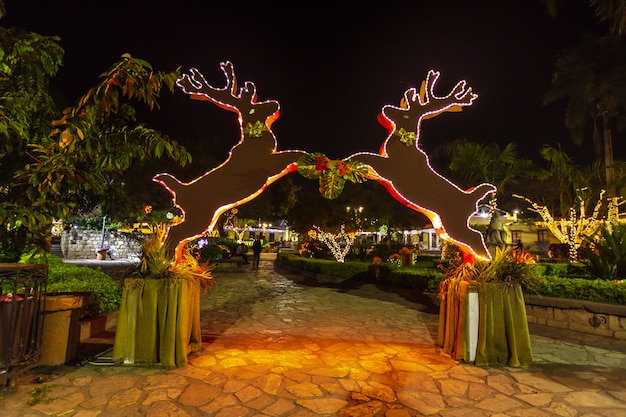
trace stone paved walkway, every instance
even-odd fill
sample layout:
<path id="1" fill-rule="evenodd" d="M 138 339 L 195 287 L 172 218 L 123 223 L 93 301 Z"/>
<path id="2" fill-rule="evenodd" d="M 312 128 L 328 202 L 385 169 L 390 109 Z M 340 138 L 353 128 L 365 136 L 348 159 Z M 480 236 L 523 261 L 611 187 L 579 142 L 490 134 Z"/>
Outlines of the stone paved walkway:
<path id="1" fill-rule="evenodd" d="M 437 310 L 428 298 L 417 298 L 405 291 L 381 289 L 369 284 L 318 283 L 297 275 L 275 271 L 272 262 L 262 261 L 261 269 L 215 274 L 217 284 L 202 300 L 203 351 L 191 356 L 188 366 L 174 370 L 133 366 L 87 365 L 76 368 L 66 366 L 38 376 L 36 370 L 0 401 L 0 415 L 4 417 L 65 416 L 87 417 L 130 416 L 214 416 L 218 417 L 287 416 L 397 417 L 420 416 L 510 416 L 617 417 L 626 415 L 626 353 L 535 335 L 531 337 L 536 364 L 526 369 L 505 367 L 481 368 L 453 361 L 440 353 L 436 344 Z M 27 406 L 33 390 L 40 390 L 49 401 Z M 40 384 L 33 383 L 37 376 L 44 381 Z"/>

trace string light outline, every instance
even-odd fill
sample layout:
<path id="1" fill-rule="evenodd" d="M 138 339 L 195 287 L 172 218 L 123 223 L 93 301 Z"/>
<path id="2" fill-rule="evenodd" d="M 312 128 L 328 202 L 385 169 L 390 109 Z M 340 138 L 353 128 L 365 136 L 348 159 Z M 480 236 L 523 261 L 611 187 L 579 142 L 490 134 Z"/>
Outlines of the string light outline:
<path id="1" fill-rule="evenodd" d="M 176 81 L 176 85 L 193 99 L 211 102 L 221 108 L 236 113 L 240 131 L 240 136 L 238 141 L 230 150 L 226 158 L 222 163 L 193 180 L 188 182 L 182 182 L 169 173 L 161 173 L 154 176 L 153 180 L 165 188 L 172 196 L 173 205 L 179 209 L 182 214 L 177 222 L 171 222 L 169 231 L 164 235 L 162 243 L 166 242 L 170 229 L 186 221 L 186 211 L 177 201 L 176 192 L 159 177 L 170 177 L 184 187 L 189 186 L 201 180 L 226 165 L 231 159 L 235 148 L 243 143 L 246 136 L 254 132 L 244 126 L 243 114 L 240 108 L 236 106 L 211 97 L 206 93 L 200 93 L 187 89 L 183 81 L 187 81 L 196 88 L 200 88 L 204 85 L 210 85 L 200 71 L 195 68 L 191 68 L 188 74 L 184 74 Z M 273 140 L 272 154 L 295 153 L 302 154 L 304 151 L 292 150 L 277 151 L 277 141 L 274 133 L 271 129 L 272 124 L 280 115 L 280 103 L 275 100 L 268 100 L 257 102 L 256 85 L 252 82 L 247 80 L 237 92 L 236 78 L 232 64 L 228 61 L 219 63 L 222 71 L 227 81 L 225 88 L 210 87 L 217 92 L 226 92 L 230 85 L 230 94 L 235 99 L 241 99 L 244 94 L 249 93 L 251 107 L 248 111 L 248 115 L 254 115 L 255 111 L 254 105 L 275 105 L 275 109 L 262 123 L 265 127 L 261 132 L 270 135 Z M 197 239 L 210 234 L 215 228 L 220 216 L 225 212 L 252 200 L 264 191 L 267 187 L 280 178 L 297 170 L 297 162 L 292 162 L 276 174 L 267 178 L 265 184 L 255 192 L 243 198 L 217 208 L 205 229 L 176 243 L 175 254 L 176 263 L 182 259 L 184 246 Z M 261 121 L 257 118 L 253 126 Z"/>
<path id="2" fill-rule="evenodd" d="M 467 190 L 463 190 L 451 181 L 437 172 L 431 165 L 428 155 L 419 146 L 422 120 L 434 117 L 439 114 L 448 111 L 460 111 L 461 107 L 470 106 L 478 96 L 470 87 L 466 89 L 467 82 L 463 79 L 455 85 L 448 95 L 439 97 L 434 92 L 435 85 L 440 75 L 440 71 L 430 70 L 426 78 L 422 83 L 419 95 L 416 88 L 412 87 L 405 91 L 400 107 L 386 104 L 379 115 L 378 120 L 388 131 L 388 135 L 381 147 L 378 155 L 371 152 L 359 152 L 348 157 L 343 160 L 358 160 L 359 156 L 367 155 L 388 158 L 387 146 L 390 140 L 397 136 L 397 124 L 385 113 L 390 109 L 398 111 L 405 111 L 408 102 L 413 102 L 417 100 L 419 107 L 429 104 L 431 100 L 445 100 L 453 96 L 458 100 L 467 99 L 467 102 L 452 102 L 446 106 L 426 112 L 418 117 L 416 125 L 416 133 L 415 142 L 410 144 L 424 155 L 428 169 L 460 192 L 469 195 L 475 189 L 485 185 L 492 186 L 480 198 L 476 200 L 474 213 L 470 213 L 466 220 L 466 227 L 479 235 L 483 246 L 486 250 L 484 236 L 470 225 L 471 216 L 478 210 L 478 202 L 497 190 L 492 184 L 484 183 L 478 185 Z M 436 232 L 443 240 L 451 242 L 463 248 L 477 258 L 486 261 L 490 261 L 490 253 L 486 251 L 487 257 L 479 255 L 470 245 L 457 239 L 451 237 L 446 230 L 439 214 L 410 200 L 397 189 L 391 180 L 382 176 L 369 164 L 360 165 L 368 168 L 367 178 L 377 181 L 383 185 L 393 197 L 408 207 L 425 215 L 431 222 Z"/>
<path id="3" fill-rule="evenodd" d="M 317 231 L 317 238 L 328 247 L 336 260 L 340 263 L 345 263 L 345 257 L 349 252 L 358 234 L 356 233 L 345 233 L 345 225 L 342 224 L 340 228 L 340 232 L 336 235 L 329 232 L 324 232 L 317 226 L 313 224 L 313 228 Z M 344 249 L 341 248 L 341 243 L 344 243 Z"/>

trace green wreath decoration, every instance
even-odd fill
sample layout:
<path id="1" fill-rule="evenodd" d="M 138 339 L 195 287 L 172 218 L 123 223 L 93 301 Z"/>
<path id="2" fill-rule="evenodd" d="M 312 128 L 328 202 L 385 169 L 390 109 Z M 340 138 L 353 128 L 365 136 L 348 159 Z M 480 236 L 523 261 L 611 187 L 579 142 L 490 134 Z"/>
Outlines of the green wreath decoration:
<path id="1" fill-rule="evenodd" d="M 361 163 L 352 159 L 344 160 L 331 160 L 322 153 L 307 153 L 299 158 L 297 162 L 297 168 L 299 173 L 307 179 L 319 179 L 319 190 L 323 197 L 327 199 L 335 199 L 341 194 L 347 181 L 355 183 L 362 183 L 366 181 L 369 173 L 369 168 Z"/>

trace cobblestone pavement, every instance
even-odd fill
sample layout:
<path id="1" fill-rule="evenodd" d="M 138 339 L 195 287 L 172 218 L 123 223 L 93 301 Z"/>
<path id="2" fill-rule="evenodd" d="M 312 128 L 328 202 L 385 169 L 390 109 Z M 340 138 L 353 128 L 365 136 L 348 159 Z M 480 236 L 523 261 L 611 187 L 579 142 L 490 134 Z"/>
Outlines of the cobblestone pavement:
<path id="1" fill-rule="evenodd" d="M 87 364 L 80 367 L 60 366 L 45 373 L 37 368 L 18 382 L 16 389 L 0 400 L 0 415 L 4 417 L 65 416 L 89 417 L 96 416 L 214 416 L 218 417 L 281 416 L 403 417 L 414 416 L 511 416 L 616 417 L 626 415 L 626 354 L 619 346 L 608 349 L 563 341 L 554 331 L 550 337 L 531 334 L 535 364 L 525 369 L 502 366 L 483 368 L 456 362 L 441 354 L 435 343 L 438 317 L 436 307 L 428 298 L 418 298 L 405 291 L 378 288 L 369 284 L 320 282 L 273 269 L 273 262 L 263 260 L 260 270 L 215 273 L 217 285 L 202 298 L 203 351 L 190 356 L 189 365 L 170 371 L 153 367 Z M 42 398 L 36 405 L 27 404 L 39 392 Z"/>

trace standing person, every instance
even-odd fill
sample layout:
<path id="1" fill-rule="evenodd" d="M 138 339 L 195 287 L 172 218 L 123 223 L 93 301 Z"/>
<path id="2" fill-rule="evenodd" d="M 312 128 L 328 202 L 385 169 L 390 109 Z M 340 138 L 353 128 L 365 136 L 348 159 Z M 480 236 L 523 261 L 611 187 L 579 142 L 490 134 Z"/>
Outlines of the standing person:
<path id="1" fill-rule="evenodd" d="M 253 267 L 255 268 L 259 268 L 261 249 L 262 251 L 262 245 L 259 237 L 256 237 L 254 242 L 252 246 L 253 252 Z"/>

